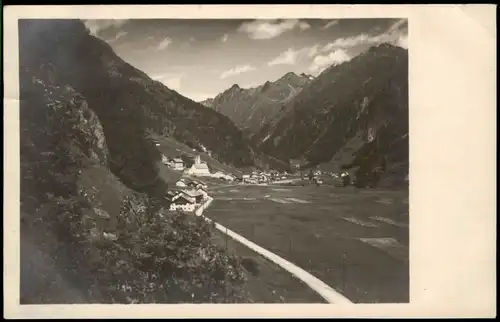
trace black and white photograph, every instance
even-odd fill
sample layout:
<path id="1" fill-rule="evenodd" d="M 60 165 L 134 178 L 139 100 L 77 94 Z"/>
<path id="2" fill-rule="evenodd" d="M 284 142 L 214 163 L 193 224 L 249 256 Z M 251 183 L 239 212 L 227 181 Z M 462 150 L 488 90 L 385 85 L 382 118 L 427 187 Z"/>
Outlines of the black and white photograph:
<path id="1" fill-rule="evenodd" d="M 143 317 L 488 317 L 496 315 L 496 174 L 496 71 L 495 7 L 486 5 L 218 5 L 10 6 L 4 8 L 4 314 L 5 318 L 82 317 Z"/>
<path id="2" fill-rule="evenodd" d="M 409 303 L 409 199 L 408 22 L 405 18 L 378 19 L 130 19 L 123 20 L 19 19 L 19 58 L 21 198 L 21 254 L 20 304 L 269 303 Z"/>

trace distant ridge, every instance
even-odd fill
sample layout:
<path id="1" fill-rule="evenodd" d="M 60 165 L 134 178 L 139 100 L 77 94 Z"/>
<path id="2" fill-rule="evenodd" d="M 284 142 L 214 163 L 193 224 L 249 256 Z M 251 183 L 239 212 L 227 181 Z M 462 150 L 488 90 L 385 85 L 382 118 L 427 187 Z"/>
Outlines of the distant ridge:
<path id="1" fill-rule="evenodd" d="M 264 151 L 284 161 L 292 159 L 305 159 L 308 168 L 326 164 L 328 169 L 335 171 L 351 170 L 357 174 L 359 185 L 394 184 L 403 184 L 408 170 L 408 53 L 405 49 L 388 44 L 382 44 L 370 48 L 351 60 L 336 66 L 330 66 L 317 77 L 306 84 L 299 93 L 283 105 L 282 112 L 265 124 L 253 139 Z"/>
<path id="2" fill-rule="evenodd" d="M 267 81 L 263 84 L 253 88 L 243 89 L 235 83 L 230 88 L 219 94 L 215 98 L 207 99 L 201 103 L 227 116 L 241 129 L 246 133 L 253 134 L 259 131 L 262 125 L 279 113 L 283 104 L 299 93 L 308 82 L 313 79 L 312 76 L 304 74 L 298 75 L 290 71 L 275 81 Z"/>

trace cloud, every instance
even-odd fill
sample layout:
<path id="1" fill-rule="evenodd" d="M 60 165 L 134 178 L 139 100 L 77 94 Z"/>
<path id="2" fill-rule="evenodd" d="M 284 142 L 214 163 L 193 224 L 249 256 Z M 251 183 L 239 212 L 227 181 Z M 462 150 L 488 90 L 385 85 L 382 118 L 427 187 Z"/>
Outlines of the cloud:
<path id="1" fill-rule="evenodd" d="M 361 45 L 373 43 L 380 41 L 380 36 L 371 37 L 366 34 L 361 34 L 355 36 L 344 38 L 339 38 L 335 40 L 335 41 L 324 46 L 322 49 L 323 52 L 328 52 L 338 48 L 349 48 Z"/>
<path id="2" fill-rule="evenodd" d="M 191 42 L 193 42 L 197 40 L 193 37 L 190 37 L 189 40 Z"/>
<path id="3" fill-rule="evenodd" d="M 293 50 L 294 49 L 290 48 L 289 49 L 282 53 L 278 56 L 272 60 L 268 62 L 268 66 L 280 65 L 287 64 L 291 65 L 295 64 L 296 60 L 297 60 L 298 52 Z"/>
<path id="4" fill-rule="evenodd" d="M 296 50 L 292 48 L 287 49 L 287 50 L 268 62 L 268 66 L 281 65 L 294 65 L 299 61 L 307 58 L 311 58 L 315 56 L 318 52 L 319 45 L 315 45 L 310 47 L 306 47 Z"/>
<path id="5" fill-rule="evenodd" d="M 176 90 L 176 91 L 180 89 L 182 84 L 182 80 L 184 76 L 184 74 L 162 74 L 164 75 L 160 75 L 152 76 L 151 78 L 158 81 L 162 82 L 165 85 L 171 89 Z"/>
<path id="6" fill-rule="evenodd" d="M 129 20 L 130 19 L 119 19 L 121 20 L 113 19 L 99 19 L 95 20 L 84 20 L 84 22 L 85 26 L 89 29 L 90 33 L 95 36 L 99 36 L 101 32 L 107 29 L 112 28 L 119 28 L 126 24 Z"/>
<path id="7" fill-rule="evenodd" d="M 276 37 L 284 33 L 284 32 L 292 30 L 298 27 L 302 30 L 310 28 L 310 25 L 297 19 L 293 19 L 289 20 L 284 20 L 280 21 L 276 20 L 255 20 L 251 22 L 246 22 L 241 25 L 237 30 L 248 34 L 251 39 L 271 39 Z"/>
<path id="8" fill-rule="evenodd" d="M 166 37 L 158 44 L 157 49 L 161 51 L 168 47 L 172 42 L 172 39 L 168 37 Z"/>
<path id="9" fill-rule="evenodd" d="M 386 32 L 388 34 L 405 31 L 407 28 L 407 19 L 400 19 L 390 26 Z"/>
<path id="10" fill-rule="evenodd" d="M 352 58 L 348 54 L 344 49 L 338 49 L 331 52 L 326 55 L 319 55 L 314 58 L 313 62 L 309 68 L 310 73 L 318 74 L 331 65 L 337 65 L 350 60 Z"/>
<path id="11" fill-rule="evenodd" d="M 255 68 L 249 65 L 243 65 L 241 66 L 237 66 L 221 73 L 219 77 L 221 79 L 223 79 L 240 74 L 248 72 L 255 70 Z"/>
<path id="12" fill-rule="evenodd" d="M 392 25 L 389 28 L 386 33 L 391 38 L 390 42 L 394 45 L 401 47 L 405 49 L 408 49 L 408 27 L 407 20 L 405 19 L 400 19 Z"/>
<path id="13" fill-rule="evenodd" d="M 228 39 L 229 35 L 228 34 L 224 34 L 221 38 L 221 40 L 224 44 Z"/>
<path id="14" fill-rule="evenodd" d="M 340 22 L 337 20 L 332 20 L 330 21 L 323 26 L 322 29 L 327 29 L 333 26 L 338 24 Z"/>
<path id="15" fill-rule="evenodd" d="M 326 44 L 317 51 L 318 55 L 315 56 L 309 68 L 309 71 L 314 74 L 318 74 L 331 65 L 337 65 L 350 60 L 352 58 L 348 53 L 349 49 L 360 46 L 371 46 L 383 43 L 388 43 L 407 49 L 408 47 L 407 24 L 406 19 L 400 19 L 390 26 L 384 31 L 375 35 L 370 35 L 365 33 L 356 35 L 349 37 L 338 38 L 333 42 Z M 322 28 L 325 28 L 334 21 L 331 21 Z"/>
<path id="16" fill-rule="evenodd" d="M 393 24 L 385 31 L 376 35 L 360 34 L 355 36 L 335 39 L 335 41 L 326 45 L 322 49 L 323 52 L 329 52 L 333 50 L 341 48 L 346 49 L 362 45 L 374 45 L 382 43 L 388 43 L 405 48 L 407 48 L 407 40 L 406 19 L 401 19 Z"/>

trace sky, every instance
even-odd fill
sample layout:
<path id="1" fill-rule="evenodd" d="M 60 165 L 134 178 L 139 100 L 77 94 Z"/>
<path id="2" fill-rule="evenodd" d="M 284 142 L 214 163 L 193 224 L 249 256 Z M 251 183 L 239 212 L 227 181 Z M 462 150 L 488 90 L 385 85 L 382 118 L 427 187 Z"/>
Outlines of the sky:
<path id="1" fill-rule="evenodd" d="M 407 49 L 408 24 L 406 19 L 278 19 L 274 20 L 222 19 L 131 19 L 129 20 L 90 20 L 84 21 L 91 33 L 109 43 L 122 59 L 179 93 L 196 101 L 212 98 L 235 84 L 243 88 L 259 86 L 267 81 L 275 81 L 288 72 L 304 73 L 316 76 L 329 66 L 347 61 L 374 45 L 387 42 Z"/>

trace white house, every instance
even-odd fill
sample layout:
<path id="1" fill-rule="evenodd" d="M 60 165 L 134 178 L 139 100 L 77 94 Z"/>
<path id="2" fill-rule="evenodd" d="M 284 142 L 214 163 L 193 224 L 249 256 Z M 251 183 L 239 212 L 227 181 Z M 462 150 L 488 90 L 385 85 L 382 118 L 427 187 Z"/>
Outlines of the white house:
<path id="1" fill-rule="evenodd" d="M 257 184 L 258 182 L 258 180 L 254 178 L 246 178 L 248 179 L 243 179 L 243 182 L 246 183 L 253 184 Z"/>
<path id="2" fill-rule="evenodd" d="M 204 189 L 207 189 L 208 188 L 207 184 L 204 183 L 199 181 L 195 181 L 198 185 L 197 187 L 199 188 L 200 187 Z"/>
<path id="3" fill-rule="evenodd" d="M 196 203 L 189 201 L 183 197 L 181 198 L 171 204 L 170 205 L 169 210 L 171 211 L 175 211 L 179 210 L 187 212 L 191 212 L 195 211 Z"/>
<path id="4" fill-rule="evenodd" d="M 206 188 L 200 187 L 197 190 L 196 188 L 196 192 L 201 194 L 203 197 L 203 199 L 207 199 L 209 195 L 208 194 L 207 190 L 204 189 Z"/>
<path id="5" fill-rule="evenodd" d="M 185 181 L 182 179 L 180 179 L 180 180 L 176 182 L 176 186 L 181 188 L 185 188 L 187 186 Z"/>
<path id="6" fill-rule="evenodd" d="M 195 188 L 197 184 L 193 181 L 187 178 L 183 179 L 183 180 L 186 185 L 186 187 Z"/>
<path id="7" fill-rule="evenodd" d="M 205 198 L 205 195 L 201 192 L 199 190 L 200 188 L 196 189 L 190 189 L 192 190 L 184 189 L 181 193 L 189 198 L 192 198 L 197 204 L 201 203 Z"/>
<path id="8" fill-rule="evenodd" d="M 180 171 L 184 170 L 184 163 L 182 159 L 180 158 L 174 158 L 173 161 L 173 168 L 174 170 L 178 170 Z"/>
<path id="9" fill-rule="evenodd" d="M 184 179 L 184 181 L 186 184 L 186 186 L 191 188 L 192 189 L 196 189 L 201 187 L 202 188 L 206 189 L 207 187 L 207 185 L 201 182 L 196 180 L 192 180 Z"/>
<path id="10" fill-rule="evenodd" d="M 168 198 L 171 202 L 169 208 L 169 210 L 173 211 L 180 210 L 190 212 L 194 211 L 196 206 L 196 202 L 195 198 L 189 196 L 182 192 L 174 191 L 170 191 L 167 195 L 167 200 Z"/>
<path id="11" fill-rule="evenodd" d="M 195 160 L 195 162 L 186 172 L 186 174 L 196 176 L 211 176 L 211 174 L 208 166 L 206 162 L 202 162 L 200 156 L 198 155 Z"/>
<path id="12" fill-rule="evenodd" d="M 168 190 L 166 194 L 165 199 L 172 203 L 177 196 L 180 192 L 176 190 Z"/>
<path id="13" fill-rule="evenodd" d="M 216 172 L 212 175 L 212 177 L 217 178 L 223 178 L 227 175 L 221 171 L 218 171 Z"/>
<path id="14" fill-rule="evenodd" d="M 229 174 L 223 173 L 222 171 L 218 171 L 212 175 L 212 177 L 220 179 L 223 179 L 228 181 L 232 181 L 236 178 L 235 177 Z"/>

